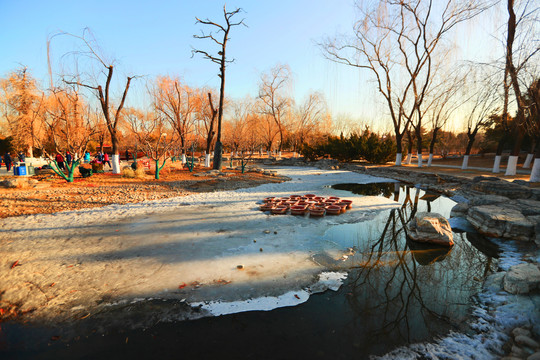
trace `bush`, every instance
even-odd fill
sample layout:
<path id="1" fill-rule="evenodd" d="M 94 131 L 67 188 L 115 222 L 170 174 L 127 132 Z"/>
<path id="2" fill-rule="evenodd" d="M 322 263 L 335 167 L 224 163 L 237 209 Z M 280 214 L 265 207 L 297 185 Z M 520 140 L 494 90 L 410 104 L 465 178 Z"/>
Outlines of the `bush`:
<path id="1" fill-rule="evenodd" d="M 135 171 L 129 166 L 124 166 L 122 169 L 122 177 L 129 178 L 135 178 Z"/>
<path id="2" fill-rule="evenodd" d="M 93 175 L 93 170 L 90 168 L 85 167 L 83 166 L 79 166 L 78 168 L 80 173 L 83 178 L 85 178 L 89 177 Z M 43 169 L 45 166 L 42 167 L 42 168 Z"/>
<path id="3" fill-rule="evenodd" d="M 333 136 L 329 136 L 326 142 L 315 146 L 304 144 L 300 147 L 300 152 L 307 160 L 312 161 L 327 156 L 340 161 L 350 161 L 363 159 L 369 163 L 382 164 L 392 160 L 396 153 L 396 146 L 393 140 L 390 136 L 380 136 L 366 128 L 363 133 L 359 134 L 355 133 L 346 138 L 342 135 L 338 137 Z"/>
<path id="4" fill-rule="evenodd" d="M 319 156 L 316 148 L 304 143 L 305 144 L 302 144 L 299 150 L 299 152 L 305 159 L 309 161 L 313 161 L 317 160 Z"/>
<path id="5" fill-rule="evenodd" d="M 139 166 L 134 172 L 136 178 L 142 179 L 143 178 L 146 176 L 146 171 L 143 166 Z"/>

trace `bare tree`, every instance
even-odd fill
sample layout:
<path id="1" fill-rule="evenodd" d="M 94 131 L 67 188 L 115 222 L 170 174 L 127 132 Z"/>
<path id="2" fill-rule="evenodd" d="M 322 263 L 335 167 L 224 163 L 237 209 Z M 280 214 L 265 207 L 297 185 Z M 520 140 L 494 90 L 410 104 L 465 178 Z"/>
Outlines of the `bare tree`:
<path id="1" fill-rule="evenodd" d="M 73 85 L 60 88 L 49 89 L 51 94 L 48 99 L 47 109 L 44 117 L 49 143 L 41 142 L 39 138 L 34 139 L 46 156 L 54 172 L 69 182 L 73 182 L 75 170 L 82 159 L 91 138 L 99 131 L 98 120 L 91 112 L 90 107 L 82 100 L 79 89 L 77 85 Z M 71 162 L 66 161 L 64 166 L 67 174 L 56 160 L 55 154 L 62 154 L 65 158 L 69 154 L 72 158 Z M 55 151 L 51 154 L 49 151 Z"/>
<path id="2" fill-rule="evenodd" d="M 525 101 L 527 106 L 527 133 L 531 139 L 531 144 L 530 151 L 522 168 L 528 168 L 530 165 L 537 152 L 540 158 L 540 78 L 536 78 L 528 88 Z"/>
<path id="3" fill-rule="evenodd" d="M 255 128 L 265 146 L 265 150 L 269 152 L 273 150 L 273 146 L 277 135 L 279 134 L 279 130 L 272 117 L 268 115 L 260 114 L 255 115 L 252 117 L 253 121 L 256 121 L 256 126 Z"/>
<path id="4" fill-rule="evenodd" d="M 517 111 L 514 123 L 514 136 L 516 140 L 514 147 L 509 158 L 505 175 L 515 175 L 517 166 L 518 156 L 521 149 L 521 142 L 525 133 L 525 119 L 526 105 L 524 99 L 520 74 L 524 71 L 526 66 L 540 51 L 540 47 L 537 42 L 532 48 L 524 44 L 523 39 L 533 39 L 538 38 L 538 25 L 540 8 L 528 0 L 520 3 L 521 7 L 517 8 L 520 13 L 516 14 L 516 8 L 513 0 L 507 0 L 507 10 L 508 14 L 506 48 L 505 55 L 505 79 L 507 74 L 510 79 L 510 83 L 515 96 Z M 530 181 L 536 181 L 540 180 L 540 161 L 535 161 Z M 516 36 L 523 40 L 517 43 L 518 47 L 515 47 Z M 516 31 L 521 31 L 520 35 Z"/>
<path id="5" fill-rule="evenodd" d="M 466 118 L 467 134 L 467 144 L 462 164 L 462 170 L 467 169 L 469 157 L 474 143 L 479 130 L 485 126 L 491 115 L 499 111 L 499 98 L 497 92 L 497 86 L 493 83 L 491 75 L 487 74 L 481 78 L 473 81 L 468 91 L 473 94 L 464 102 L 467 107 L 464 111 L 468 114 Z"/>
<path id="6" fill-rule="evenodd" d="M 307 141 L 311 134 L 315 133 L 319 128 L 324 119 L 328 114 L 325 100 L 323 94 L 316 92 L 308 95 L 303 104 L 296 109 L 296 115 L 294 123 L 294 142 L 293 140 L 294 151 L 297 151 L 300 146 Z"/>
<path id="7" fill-rule="evenodd" d="M 232 102 L 233 113 L 227 124 L 227 131 L 224 132 L 226 140 L 227 146 L 237 153 L 243 146 L 242 144 L 248 139 L 258 139 L 258 134 L 257 127 L 259 126 L 254 119 L 255 107 L 251 98 L 246 98 L 242 100 Z"/>
<path id="8" fill-rule="evenodd" d="M 280 137 L 280 143 L 278 149 L 280 152 L 284 143 L 284 136 L 286 116 L 287 112 L 290 111 L 293 101 L 285 92 L 289 84 L 291 75 L 289 67 L 286 65 L 277 65 L 267 74 L 262 74 L 259 86 L 259 98 L 262 104 L 260 110 L 262 114 L 270 117 L 275 123 L 277 125 Z"/>
<path id="9" fill-rule="evenodd" d="M 179 137 L 177 133 L 170 127 L 170 123 L 157 113 L 150 112 L 144 113 L 131 108 L 126 117 L 131 126 L 131 130 L 136 137 L 138 144 L 143 150 L 147 157 L 153 160 L 155 165 L 155 179 L 159 181 L 159 175 L 168 159 L 172 157 L 172 149 L 176 144 Z"/>
<path id="10" fill-rule="evenodd" d="M 431 139 L 429 147 L 429 156 L 427 166 L 431 166 L 438 134 L 447 123 L 451 115 L 459 105 L 456 97 L 463 84 L 463 76 L 457 75 L 452 77 L 447 75 L 439 77 L 439 82 L 434 88 L 427 103 L 426 112 L 428 118 L 431 124 Z"/>
<path id="11" fill-rule="evenodd" d="M 112 156 L 113 173 L 120 174 L 119 157 L 119 140 L 118 125 L 122 117 L 122 113 L 131 82 L 136 77 L 132 76 L 127 76 L 122 95 L 116 104 L 112 99 L 111 82 L 113 81 L 114 69 L 113 61 L 108 61 L 97 51 L 98 47 L 93 39 L 89 30 L 85 29 L 81 37 L 73 34 L 61 33 L 58 35 L 68 35 L 81 41 L 83 45 L 84 51 L 72 53 L 77 57 L 84 56 L 98 63 L 102 70 L 99 74 L 87 81 L 81 81 L 79 73 L 72 74 L 70 80 L 63 80 L 68 84 L 75 84 L 90 89 L 97 98 L 99 102 L 107 128 L 111 138 L 113 156 Z M 48 45 L 51 43 L 49 39 Z"/>
<path id="12" fill-rule="evenodd" d="M 206 152 L 205 161 L 205 166 L 210 168 L 210 155 L 212 143 L 216 134 L 215 129 L 216 122 L 216 118 L 218 111 L 215 106 L 212 100 L 212 91 L 208 91 L 205 95 L 204 91 L 201 91 L 199 97 L 200 95 L 200 101 L 198 102 L 197 117 L 200 124 L 200 128 L 199 133 L 205 135 L 205 148 Z M 215 162 L 215 155 L 214 160 Z"/>
<path id="13" fill-rule="evenodd" d="M 215 148 L 213 168 L 220 170 L 222 166 L 222 147 L 221 138 L 223 111 L 225 92 L 225 77 L 226 65 L 234 60 L 227 60 L 226 55 L 226 48 L 229 37 L 229 33 L 232 27 L 242 25 L 246 26 L 243 19 L 238 22 L 232 22 L 231 19 L 242 10 L 239 8 L 233 11 L 227 11 L 224 5 L 223 11 L 225 22 L 224 26 L 208 19 L 204 20 L 196 18 L 198 24 L 210 26 L 217 31 L 217 34 L 223 33 L 222 39 L 218 39 L 212 32 L 206 33 L 202 32 L 202 35 L 193 35 L 197 39 L 209 39 L 219 46 L 218 55 L 213 55 L 206 51 L 193 49 L 193 54 L 201 54 L 205 58 L 219 65 L 220 91 L 217 126 L 218 125 Z"/>
<path id="14" fill-rule="evenodd" d="M 443 39 L 456 25 L 473 17 L 485 9 L 480 0 L 465 2 L 454 0 L 447 0 L 435 7 L 432 0 L 418 0 L 406 2 L 399 0 L 383 0 L 377 3 L 368 3 L 363 7 L 359 5 L 361 17 L 354 27 L 352 38 L 329 39 L 321 44 L 325 57 L 333 61 L 369 71 L 374 77 L 378 89 L 388 105 L 388 110 L 393 124 L 397 146 L 396 165 L 400 165 L 402 156 L 402 139 L 413 119 L 417 142 L 420 167 L 422 147 L 421 133 L 423 126 L 422 122 L 424 114 L 423 104 L 429 89 L 435 59 Z"/>
<path id="15" fill-rule="evenodd" d="M 199 100 L 197 90 L 191 88 L 186 85 L 182 85 L 179 78 L 159 77 L 156 82 L 156 87 L 153 92 L 154 100 L 154 106 L 159 113 L 166 118 L 177 133 L 180 140 L 180 146 L 182 153 L 182 163 L 186 162 L 185 155 L 187 152 L 189 136 L 195 132 L 195 113 Z"/>

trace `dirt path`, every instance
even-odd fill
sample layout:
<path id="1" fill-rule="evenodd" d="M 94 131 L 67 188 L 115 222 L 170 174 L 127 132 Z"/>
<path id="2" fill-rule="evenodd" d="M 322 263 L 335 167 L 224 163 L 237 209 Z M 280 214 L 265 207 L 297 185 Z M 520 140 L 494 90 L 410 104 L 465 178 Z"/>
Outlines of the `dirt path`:
<path id="1" fill-rule="evenodd" d="M 149 174 L 142 178 L 134 178 L 130 179 L 108 173 L 97 174 L 85 179 L 78 177 L 73 183 L 69 183 L 55 175 L 44 175 L 27 178 L 21 178 L 17 188 L 8 188 L 0 187 L 0 218 L 43 213 L 54 213 L 60 211 L 100 207 L 112 204 L 119 204 L 136 203 L 147 200 L 155 200 L 187 195 L 192 193 L 231 190 L 251 187 L 270 182 L 280 182 L 286 179 L 255 172 L 248 172 L 244 174 L 237 170 L 227 170 L 223 172 L 224 176 L 212 176 L 207 174 L 207 169 L 198 168 L 192 173 L 177 167 L 171 167 L 162 173 L 159 180 L 155 180 L 153 176 Z"/>

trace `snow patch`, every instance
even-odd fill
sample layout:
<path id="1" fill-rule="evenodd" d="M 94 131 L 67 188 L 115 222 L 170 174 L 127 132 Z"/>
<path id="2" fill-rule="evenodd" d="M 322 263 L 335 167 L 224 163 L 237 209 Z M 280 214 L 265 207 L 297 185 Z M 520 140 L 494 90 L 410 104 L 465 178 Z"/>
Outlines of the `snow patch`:
<path id="1" fill-rule="evenodd" d="M 229 302 L 219 301 L 196 302 L 191 304 L 192 307 L 202 309 L 214 316 L 218 316 L 249 311 L 268 311 L 283 307 L 296 306 L 307 301 L 311 294 L 323 292 L 329 289 L 335 291 L 339 289 L 347 275 L 345 272 L 322 272 L 319 276 L 319 280 L 307 289 L 295 291 L 290 291 L 277 297 L 273 296 L 268 296 L 240 301 L 233 301 Z"/>
<path id="2" fill-rule="evenodd" d="M 310 291 L 313 293 L 323 292 L 329 289 L 333 291 L 338 291 L 342 284 L 343 284 L 343 280 L 347 278 L 347 272 L 322 272 L 319 276 L 319 281 L 310 287 Z"/>
<path id="3" fill-rule="evenodd" d="M 240 301 L 224 302 L 218 301 L 214 301 L 194 303 L 191 304 L 192 307 L 198 307 L 207 311 L 213 316 L 217 316 L 250 311 L 269 311 L 277 308 L 291 306 L 295 306 L 305 302 L 309 299 L 309 293 L 303 289 L 299 291 L 291 291 L 277 297 L 270 296 Z"/>

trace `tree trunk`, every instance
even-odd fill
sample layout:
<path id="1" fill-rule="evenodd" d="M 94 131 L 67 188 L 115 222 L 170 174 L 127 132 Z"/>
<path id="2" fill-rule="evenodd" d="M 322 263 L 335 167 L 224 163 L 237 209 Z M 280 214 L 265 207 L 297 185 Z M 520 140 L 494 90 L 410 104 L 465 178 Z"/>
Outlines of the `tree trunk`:
<path id="1" fill-rule="evenodd" d="M 222 166 L 222 146 L 221 141 L 216 141 L 214 153 L 214 156 L 213 169 L 221 170 Z"/>
<path id="2" fill-rule="evenodd" d="M 433 130 L 432 138 L 430 142 L 429 151 L 429 156 L 427 165 L 429 168 L 432 164 L 433 157 L 434 153 L 434 148 L 436 141 L 439 128 L 435 127 Z"/>
<path id="3" fill-rule="evenodd" d="M 394 132 L 396 133 L 395 138 L 396 136 L 396 157 L 395 166 L 401 166 L 402 164 L 402 154 L 403 156 L 402 142 L 403 134 L 399 133 L 399 131 Z"/>
<path id="4" fill-rule="evenodd" d="M 472 131 L 474 132 L 468 134 L 468 141 L 465 153 L 463 158 L 461 170 L 466 170 L 468 167 L 468 163 L 473 144 L 474 144 L 476 133 L 476 131 Z"/>
<path id="5" fill-rule="evenodd" d="M 529 180 L 529 182 L 540 182 L 540 140 L 537 144 L 534 161 Z"/>
<path id="6" fill-rule="evenodd" d="M 516 119 L 516 126 L 515 128 L 516 138 L 514 147 L 508 160 L 507 166 L 505 174 L 507 176 L 512 176 L 517 174 L 517 168 L 518 160 L 522 142 L 524 136 L 522 126 L 518 125 L 520 116 L 519 115 L 520 111 L 518 109 L 518 119 Z"/>
<path id="7" fill-rule="evenodd" d="M 492 173 L 499 173 L 500 171 L 500 164 L 502 156 L 503 149 L 507 139 L 507 135 L 503 135 L 503 136 L 499 141 L 497 148 L 493 166 Z"/>
<path id="8" fill-rule="evenodd" d="M 408 143 L 408 152 L 405 164 L 410 165 L 412 160 L 412 154 L 413 144 L 411 132 L 408 129 L 407 133 Z"/>
<path id="9" fill-rule="evenodd" d="M 116 131 L 112 132 L 111 133 L 112 153 L 111 157 L 112 169 L 113 174 L 120 174 L 119 151 L 119 141 L 116 135 Z"/>
<path id="10" fill-rule="evenodd" d="M 530 166 L 535 154 L 536 144 L 536 138 L 533 138 L 530 150 L 524 163 L 523 166 L 524 169 L 528 169 Z"/>
<path id="11" fill-rule="evenodd" d="M 420 124 L 418 124 L 418 125 L 415 130 L 415 131 L 417 138 L 417 161 L 418 167 L 422 167 L 422 153 L 423 149 L 422 142 L 422 137 Z"/>

